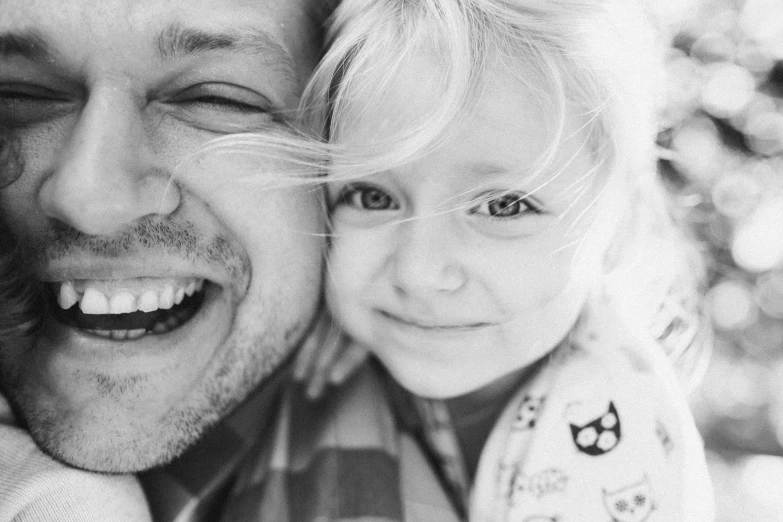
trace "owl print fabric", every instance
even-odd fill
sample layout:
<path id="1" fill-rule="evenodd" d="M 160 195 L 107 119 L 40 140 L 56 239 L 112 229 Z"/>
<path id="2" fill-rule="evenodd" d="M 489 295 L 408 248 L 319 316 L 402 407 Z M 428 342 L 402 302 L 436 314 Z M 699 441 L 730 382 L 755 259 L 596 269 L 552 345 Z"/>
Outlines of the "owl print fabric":
<path id="1" fill-rule="evenodd" d="M 599 417 L 595 419 L 583 426 L 570 425 L 573 438 L 576 445 L 579 450 L 589 455 L 594 456 L 602 455 L 609 452 L 616 447 L 620 440 L 621 433 L 620 424 L 616 409 L 613 403 L 609 402 L 608 410 Z"/>
<path id="2" fill-rule="evenodd" d="M 549 362 L 510 402 L 487 441 L 473 486 L 469 521 L 564 522 L 709 522 L 714 520 L 712 493 L 700 438 L 669 363 L 656 346 L 649 346 L 624 336 L 610 336 L 604 331 L 583 333 L 553 353 Z"/>

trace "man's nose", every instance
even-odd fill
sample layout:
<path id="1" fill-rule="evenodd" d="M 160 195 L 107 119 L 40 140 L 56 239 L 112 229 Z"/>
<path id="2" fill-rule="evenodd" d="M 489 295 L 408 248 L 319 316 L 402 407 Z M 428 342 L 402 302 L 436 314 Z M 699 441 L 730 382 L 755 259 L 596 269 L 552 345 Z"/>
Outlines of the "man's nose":
<path id="1" fill-rule="evenodd" d="M 92 92 L 60 155 L 52 173 L 44 182 L 39 193 L 40 204 L 46 215 L 88 235 L 112 235 L 130 227 L 147 216 L 171 214 L 180 204 L 180 191 L 167 172 L 154 164 L 154 156 L 149 148 L 141 110 L 130 97 L 120 95 L 114 88 Z"/>
<path id="2" fill-rule="evenodd" d="M 395 285 L 398 291 L 411 295 L 425 296 L 429 294 L 439 294 L 458 291 L 466 282 L 466 270 L 460 260 L 459 240 L 451 234 L 448 216 L 426 216 L 412 219 L 400 225 L 398 232 L 399 238 L 394 256 L 394 275 Z"/>

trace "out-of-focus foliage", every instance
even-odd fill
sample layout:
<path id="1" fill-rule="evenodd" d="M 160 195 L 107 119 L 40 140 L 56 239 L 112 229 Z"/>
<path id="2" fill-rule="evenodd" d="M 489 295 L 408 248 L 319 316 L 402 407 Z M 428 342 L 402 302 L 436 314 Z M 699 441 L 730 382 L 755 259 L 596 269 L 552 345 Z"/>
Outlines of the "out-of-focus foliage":
<path id="1" fill-rule="evenodd" d="M 662 174 L 667 178 L 710 262 L 707 306 L 716 331 L 715 350 L 702 384 L 691 400 L 708 449 L 718 498 L 720 521 L 783 521 L 783 311 L 783 0 L 704 0 L 700 2 L 668 0 L 658 5 L 676 26 L 667 62 L 668 93 L 660 137 Z"/>

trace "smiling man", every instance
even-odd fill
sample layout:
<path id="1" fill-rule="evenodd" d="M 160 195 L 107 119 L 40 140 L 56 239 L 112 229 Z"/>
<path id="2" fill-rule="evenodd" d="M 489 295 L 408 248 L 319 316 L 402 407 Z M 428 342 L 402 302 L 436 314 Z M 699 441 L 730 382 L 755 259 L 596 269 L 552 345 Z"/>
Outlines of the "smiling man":
<path id="1" fill-rule="evenodd" d="M 321 2 L 306 0 L 104 0 L 0 0 L 0 118 L 17 140 L 24 169 L 19 179 L 0 193 L 0 207 L 45 285 L 49 307 L 44 328 L 33 348 L 5 348 L 0 361 L 3 388 L 36 441 L 48 453 L 77 467 L 106 472 L 138 472 L 172 461 L 257 388 L 269 381 L 306 333 L 316 312 L 321 280 L 323 221 L 316 190 L 293 187 L 270 189 L 268 184 L 232 183 L 232 177 L 286 175 L 286 161 L 249 162 L 229 155 L 217 161 L 190 161 L 205 143 L 223 135 L 240 132 L 288 129 L 302 89 L 317 60 L 320 47 Z"/>

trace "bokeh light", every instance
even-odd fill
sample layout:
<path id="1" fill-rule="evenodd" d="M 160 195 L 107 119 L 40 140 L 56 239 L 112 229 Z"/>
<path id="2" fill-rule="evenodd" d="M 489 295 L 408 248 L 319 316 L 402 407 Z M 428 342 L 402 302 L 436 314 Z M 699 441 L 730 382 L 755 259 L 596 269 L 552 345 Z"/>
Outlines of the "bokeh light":
<path id="1" fill-rule="evenodd" d="M 746 69 L 736 64 L 723 62 L 704 67 L 704 84 L 701 89 L 701 104 L 703 109 L 711 115 L 717 118 L 728 118 L 737 114 L 751 101 L 755 92 L 756 83 L 752 74 Z"/>
<path id="2" fill-rule="evenodd" d="M 662 3 L 664 26 L 669 28 L 672 43 L 667 59 L 667 103 L 661 115 L 662 172 L 671 183 L 672 195 L 707 257 L 709 288 L 706 295 L 706 310 L 715 328 L 714 350 L 703 380 L 690 400 L 708 450 L 709 464 L 716 491 L 718 522 L 783 522 L 783 283 L 783 0 L 690 0 L 679 5 L 673 0 Z M 656 0 L 649 0 L 653 10 L 658 9 Z"/>
<path id="3" fill-rule="evenodd" d="M 744 488 L 750 496 L 763 505 L 776 506 L 780 500 L 780 492 L 783 488 L 783 458 L 777 457 L 756 455 L 747 458 L 743 463 L 741 478 Z M 778 513 L 778 519 L 783 521 L 783 513 Z M 770 489 L 770 485 L 777 486 Z"/>
<path id="4" fill-rule="evenodd" d="M 725 175 L 716 181 L 711 193 L 713 203 L 717 211 L 727 217 L 737 219 L 747 216 L 757 207 L 762 195 L 762 188 L 759 182 L 751 176 L 739 172 Z"/>
<path id="5" fill-rule="evenodd" d="M 750 272 L 763 272 L 771 270 L 783 263 L 783 197 L 777 197 L 762 203 L 748 219 L 738 225 L 732 245 L 732 254 L 737 265 Z"/>
<path id="6" fill-rule="evenodd" d="M 777 271 L 768 273 L 758 279 L 756 283 L 756 296 L 757 302 L 762 311 L 768 316 L 776 319 L 783 320 L 783 271 Z"/>

